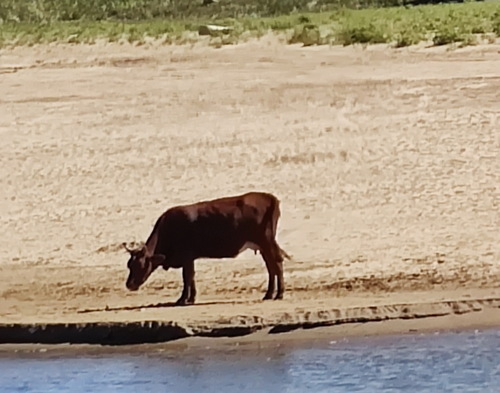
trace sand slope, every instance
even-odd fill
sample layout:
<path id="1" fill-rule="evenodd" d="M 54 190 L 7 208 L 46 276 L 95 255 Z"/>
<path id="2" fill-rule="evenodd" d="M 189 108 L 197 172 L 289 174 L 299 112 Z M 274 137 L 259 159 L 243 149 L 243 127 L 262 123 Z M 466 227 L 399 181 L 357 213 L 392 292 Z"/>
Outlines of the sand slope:
<path id="1" fill-rule="evenodd" d="M 0 225 L 4 239 L 0 252 L 0 323 L 163 320 L 204 325 L 242 316 L 272 320 L 277 315 L 301 318 L 302 313 L 375 307 L 456 300 L 500 298 L 500 48 L 499 44 L 448 51 L 444 48 L 389 49 L 384 46 L 345 48 L 283 46 L 271 37 L 258 42 L 226 48 L 109 45 L 79 46 L 49 45 L 0 51 Z M 295 259 L 286 264 L 285 276 L 288 289 L 284 302 L 261 302 L 267 278 L 263 262 L 250 251 L 231 261 L 201 261 L 197 262 L 198 306 L 177 309 L 166 306 L 181 293 L 180 271 L 156 272 L 142 290 L 132 294 L 124 288 L 127 254 L 119 247 L 122 241 L 145 241 L 157 217 L 169 206 L 248 191 L 261 190 L 275 193 L 283 202 L 278 241 Z"/>

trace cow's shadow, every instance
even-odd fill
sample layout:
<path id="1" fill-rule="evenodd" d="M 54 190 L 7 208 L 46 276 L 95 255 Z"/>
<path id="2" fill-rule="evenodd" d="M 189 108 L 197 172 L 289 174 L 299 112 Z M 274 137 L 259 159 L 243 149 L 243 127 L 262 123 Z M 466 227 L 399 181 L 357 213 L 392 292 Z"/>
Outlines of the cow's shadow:
<path id="1" fill-rule="evenodd" d="M 131 311 L 144 309 L 155 308 L 164 308 L 177 307 L 182 308 L 186 307 L 207 306 L 211 305 L 236 304 L 243 304 L 252 303 L 252 301 L 213 301 L 209 302 L 203 302 L 192 304 L 182 305 L 178 305 L 174 302 L 166 302 L 134 306 L 129 306 L 109 307 L 88 309 L 78 310 L 77 313 L 107 312 L 118 311 Z"/>

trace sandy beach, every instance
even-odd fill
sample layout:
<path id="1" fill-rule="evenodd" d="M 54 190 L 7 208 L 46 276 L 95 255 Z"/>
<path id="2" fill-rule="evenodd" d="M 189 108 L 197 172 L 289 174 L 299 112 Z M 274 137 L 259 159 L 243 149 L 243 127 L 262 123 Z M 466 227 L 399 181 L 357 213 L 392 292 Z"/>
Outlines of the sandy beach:
<path id="1" fill-rule="evenodd" d="M 277 37 L 264 37 L 259 41 L 216 49 L 205 46 L 167 46 L 154 43 L 140 46 L 101 43 L 94 45 L 48 45 L 0 49 L 0 225 L 4 239 L 0 252 L 0 324 L 171 322 L 195 331 L 208 331 L 215 327 L 260 326 L 259 335 L 274 326 L 293 327 L 404 319 L 387 331 L 409 331 L 413 318 L 439 316 L 445 325 L 468 326 L 465 315 L 481 315 L 482 325 L 500 327 L 500 43 L 458 49 L 418 46 L 398 50 L 379 45 L 366 47 L 306 47 L 282 44 Z M 180 271 L 157 271 L 137 293 L 125 289 L 127 255 L 121 242 L 145 242 L 158 215 L 171 206 L 242 193 L 253 190 L 272 192 L 281 200 L 282 215 L 278 230 L 278 242 L 294 258 L 285 264 L 285 300 L 262 302 L 268 277 L 261 257 L 248 250 L 233 260 L 197 260 L 198 304 L 187 307 L 171 307 L 183 288 Z"/>

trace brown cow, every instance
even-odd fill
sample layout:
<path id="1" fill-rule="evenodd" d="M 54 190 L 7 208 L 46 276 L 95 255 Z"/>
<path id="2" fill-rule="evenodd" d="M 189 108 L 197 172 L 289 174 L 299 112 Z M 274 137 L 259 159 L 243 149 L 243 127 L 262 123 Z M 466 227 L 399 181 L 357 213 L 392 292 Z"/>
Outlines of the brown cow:
<path id="1" fill-rule="evenodd" d="M 130 249 L 124 244 L 130 255 L 128 263 L 129 275 L 125 286 L 130 290 L 135 291 L 144 283 L 154 270 L 161 266 L 166 270 L 170 268 L 182 268 L 183 282 L 183 291 L 176 305 L 194 304 L 196 295 L 194 261 L 199 258 L 234 258 L 244 250 L 249 248 L 260 252 L 267 267 L 269 278 L 267 291 L 263 299 L 272 299 L 277 278 L 277 293 L 274 299 L 282 299 L 285 288 L 283 274 L 283 258 L 290 258 L 278 245 L 275 238 L 278 220 L 280 216 L 279 201 L 274 195 L 268 193 L 253 192 L 242 195 L 230 197 L 170 208 L 159 217 L 145 245 L 138 249 Z"/>

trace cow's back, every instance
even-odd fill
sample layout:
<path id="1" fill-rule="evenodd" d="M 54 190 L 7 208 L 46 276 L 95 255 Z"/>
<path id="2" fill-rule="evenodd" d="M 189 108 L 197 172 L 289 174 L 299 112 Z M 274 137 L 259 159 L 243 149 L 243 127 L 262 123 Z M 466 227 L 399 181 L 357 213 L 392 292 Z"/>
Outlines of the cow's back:
<path id="1" fill-rule="evenodd" d="M 247 242 L 257 243 L 262 237 L 268 225 L 268 221 L 273 219 L 273 214 L 278 208 L 279 201 L 272 194 L 253 192 L 238 196 L 221 198 L 216 200 L 199 202 L 194 204 L 175 207 L 166 211 L 160 219 L 158 252 L 164 254 L 168 257 L 190 252 L 196 258 L 227 258 L 236 256 Z"/>

